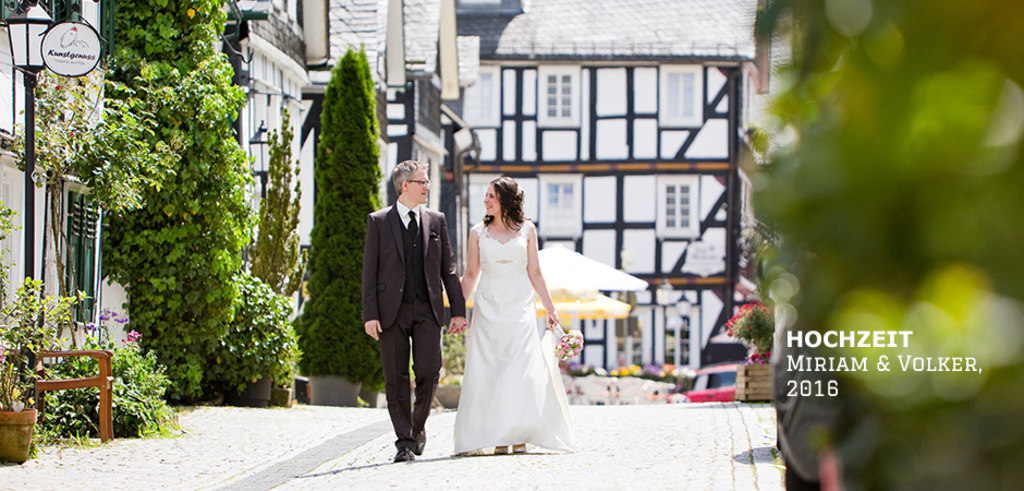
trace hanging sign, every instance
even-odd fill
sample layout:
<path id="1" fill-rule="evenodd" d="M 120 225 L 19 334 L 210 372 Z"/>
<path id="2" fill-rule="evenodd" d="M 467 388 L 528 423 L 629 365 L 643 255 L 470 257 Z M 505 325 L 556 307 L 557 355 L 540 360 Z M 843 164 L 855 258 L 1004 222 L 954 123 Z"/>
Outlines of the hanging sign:
<path id="1" fill-rule="evenodd" d="M 98 33 L 91 25 L 79 22 L 62 22 L 52 26 L 44 37 L 42 43 L 42 53 L 44 62 L 47 68 L 56 74 L 69 77 L 78 77 L 88 74 L 97 66 L 100 59 L 101 45 Z"/>

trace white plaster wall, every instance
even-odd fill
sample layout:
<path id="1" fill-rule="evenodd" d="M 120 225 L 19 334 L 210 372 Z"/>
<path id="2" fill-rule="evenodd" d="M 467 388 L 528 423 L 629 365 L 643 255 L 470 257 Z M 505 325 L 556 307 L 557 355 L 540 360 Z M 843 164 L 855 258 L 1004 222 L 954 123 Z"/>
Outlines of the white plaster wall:
<path id="1" fill-rule="evenodd" d="M 590 105 L 591 96 L 590 89 L 590 84 L 582 81 L 590 81 L 590 69 L 583 69 L 581 78 L 579 79 L 580 91 L 580 102 L 578 105 L 581 117 L 580 121 L 584 121 L 588 122 L 591 120 Z M 590 132 L 590 124 L 582 124 L 580 127 L 581 134 L 580 143 L 580 160 L 586 161 L 591 159 L 590 150 L 590 140 L 594 137 Z"/>
<path id="2" fill-rule="evenodd" d="M 701 176 L 699 194 L 700 192 L 699 211 L 699 217 L 702 222 L 708 219 L 713 206 L 725 191 L 727 189 L 713 176 Z"/>
<path id="3" fill-rule="evenodd" d="M 407 124 L 388 124 L 386 130 L 387 136 L 391 138 L 405 136 L 407 133 Z"/>
<path id="4" fill-rule="evenodd" d="M 475 129 L 481 146 L 480 155 L 480 159 L 485 162 L 490 161 L 495 161 L 497 157 L 497 147 L 496 143 L 497 133 L 496 129 Z"/>
<path id="5" fill-rule="evenodd" d="M 729 105 L 729 95 L 726 95 L 719 103 L 717 107 L 716 105 L 715 111 L 721 113 L 727 113 Z"/>
<path id="6" fill-rule="evenodd" d="M 661 134 L 662 141 L 661 146 L 661 159 L 674 159 L 676 154 L 689 134 L 689 131 L 663 131 Z"/>
<path id="7" fill-rule="evenodd" d="M 299 176 L 301 193 L 300 202 L 300 216 L 297 231 L 300 243 L 306 245 L 311 244 L 311 231 L 313 226 L 314 206 L 314 190 L 315 186 L 314 169 L 315 131 L 311 131 L 303 144 L 300 154 L 299 162 L 306 165 L 300 165 Z"/>
<path id="8" fill-rule="evenodd" d="M 662 243 L 662 257 L 661 272 L 670 272 L 674 265 L 686 250 L 689 244 L 688 242 L 666 241 Z"/>
<path id="9" fill-rule="evenodd" d="M 639 119 L 634 120 L 633 143 L 633 157 L 639 159 L 652 159 L 658 157 L 657 139 L 658 131 L 657 120 L 653 119 Z"/>
<path id="10" fill-rule="evenodd" d="M 597 69 L 597 91 L 596 112 L 598 116 L 617 116 L 626 114 L 626 68 L 616 68 L 612 69 Z"/>
<path id="11" fill-rule="evenodd" d="M 616 218 L 617 191 L 616 186 L 616 178 L 612 176 L 604 176 L 602 177 L 589 177 L 584 179 L 584 221 L 588 223 L 613 223 Z"/>
<path id="12" fill-rule="evenodd" d="M 537 107 L 537 70 L 524 70 L 523 77 L 523 94 L 522 113 L 526 116 L 532 116 L 536 115 Z"/>
<path id="13" fill-rule="evenodd" d="M 700 334 L 699 338 L 701 347 L 706 346 L 716 322 L 724 306 L 723 302 L 711 291 L 703 291 L 701 294 L 701 305 L 699 318 Z M 695 325 L 691 318 L 691 326 Z"/>
<path id="14" fill-rule="evenodd" d="M 15 285 L 20 283 L 24 277 L 23 244 L 24 240 L 22 230 L 24 218 L 20 211 L 23 207 L 24 185 L 24 173 L 17 168 L 18 162 L 11 156 L 2 156 L 0 166 L 0 199 L 8 208 L 19 211 L 19 215 L 13 220 L 17 226 L 0 244 L 6 252 L 6 260 L 8 280 L 6 295 L 12 295 L 16 290 Z"/>
<path id="15" fill-rule="evenodd" d="M 389 103 L 386 110 L 388 119 L 399 120 L 404 120 L 405 116 L 405 105 L 400 103 Z"/>
<path id="16" fill-rule="evenodd" d="M 511 162 L 516 160 L 516 137 L 515 132 L 516 126 L 516 122 L 512 120 L 503 121 L 503 130 L 502 134 L 503 142 L 503 159 L 507 162 Z"/>
<path id="17" fill-rule="evenodd" d="M 539 216 L 539 188 L 538 179 L 534 178 L 518 178 L 516 180 L 521 190 L 524 194 L 524 203 L 523 205 L 524 215 L 528 218 L 535 221 Z"/>
<path id="18" fill-rule="evenodd" d="M 522 144 L 522 159 L 526 162 L 533 162 L 537 160 L 536 123 L 535 121 L 523 121 Z"/>
<path id="19" fill-rule="evenodd" d="M 724 259 L 726 248 L 726 232 L 725 228 L 719 227 L 713 227 L 707 229 L 702 236 L 701 240 L 706 243 L 713 245 L 721 251 L 723 259 L 723 268 L 724 266 Z"/>
<path id="20" fill-rule="evenodd" d="M 597 139 L 596 158 L 605 160 L 612 159 L 617 160 L 626 159 L 628 155 L 626 119 L 611 119 L 609 120 L 598 120 L 596 125 Z"/>
<path id="21" fill-rule="evenodd" d="M 585 345 L 583 355 L 584 364 L 599 367 L 603 366 L 602 362 L 604 355 L 604 346 L 598 345 Z M 588 336 L 585 332 L 583 337 L 587 338 Z"/>
<path id="22" fill-rule="evenodd" d="M 711 103 L 728 80 L 717 67 L 708 67 L 706 70 L 707 77 L 706 96 L 706 103 Z"/>
<path id="23" fill-rule="evenodd" d="M 577 156 L 577 132 L 573 130 L 566 131 L 546 131 L 542 133 L 542 159 L 545 161 L 569 161 L 576 160 Z"/>
<path id="24" fill-rule="evenodd" d="M 14 134 L 15 110 L 15 89 L 13 68 L 11 64 L 11 57 L 8 38 L 5 34 L 0 36 L 3 39 L 0 42 L 0 129 L 10 134 Z M 18 93 L 22 98 L 24 93 L 19 90 Z"/>
<path id="25" fill-rule="evenodd" d="M 625 270 L 630 273 L 655 273 L 654 266 L 654 257 L 656 238 L 655 233 L 653 229 L 634 230 L 628 229 L 623 232 L 623 240 L 622 249 L 633 251 L 632 261 Z"/>
<path id="26" fill-rule="evenodd" d="M 656 176 L 645 175 L 647 176 L 624 176 L 623 197 L 623 217 L 625 222 L 653 222 L 656 218 Z"/>
<path id="27" fill-rule="evenodd" d="M 724 119 L 712 119 L 705 122 L 704 126 L 699 131 L 697 136 L 685 155 L 688 158 L 728 158 L 728 120 Z"/>
<path id="28" fill-rule="evenodd" d="M 589 258 L 600 262 L 612 267 L 615 267 L 615 256 L 618 250 L 615 239 L 615 230 L 588 230 L 583 232 L 583 254 Z"/>
<path id="29" fill-rule="evenodd" d="M 634 112 L 641 114 L 653 114 L 657 113 L 658 102 L 657 99 L 657 87 L 658 73 L 656 68 L 638 68 L 634 70 L 634 91 L 632 95 L 634 102 Z"/>
<path id="30" fill-rule="evenodd" d="M 516 91 L 515 76 L 515 70 L 511 69 L 506 69 L 502 71 L 502 114 L 509 116 L 515 115 L 517 107 L 515 96 Z"/>
<path id="31" fill-rule="evenodd" d="M 483 199 L 490 181 L 498 177 L 498 174 L 469 174 L 468 191 L 466 201 L 468 208 L 468 215 L 470 227 L 480 222 L 484 215 Z"/>

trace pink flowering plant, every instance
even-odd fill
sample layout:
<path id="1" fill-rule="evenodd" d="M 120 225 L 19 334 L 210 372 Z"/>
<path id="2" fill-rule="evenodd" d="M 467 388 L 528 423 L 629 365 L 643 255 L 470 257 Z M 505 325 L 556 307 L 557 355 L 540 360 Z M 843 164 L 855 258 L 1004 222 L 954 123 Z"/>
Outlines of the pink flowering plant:
<path id="1" fill-rule="evenodd" d="M 86 337 L 80 349 L 89 350 L 106 350 L 112 352 L 111 367 L 114 379 L 113 390 L 113 411 L 114 433 L 118 438 L 143 436 L 160 432 L 162 428 L 172 426 L 172 411 L 164 399 L 169 382 L 165 373 L 165 367 L 159 364 L 153 352 L 146 352 L 140 345 L 143 336 L 128 326 L 128 316 L 111 309 L 103 309 L 99 315 L 99 324 L 86 324 Z M 99 393 L 93 390 L 53 391 L 45 393 L 47 411 L 42 416 L 38 424 L 44 434 L 53 439 L 98 436 L 98 415 Z M 79 378 L 94 375 L 98 369 L 97 360 L 87 357 L 65 359 L 49 368 L 47 372 L 56 378 Z M 112 339 L 108 329 L 115 322 L 125 333 L 125 339 Z"/>
<path id="2" fill-rule="evenodd" d="M 771 353 L 774 335 L 774 314 L 768 306 L 759 302 L 742 305 L 726 324 L 726 330 L 729 335 L 738 339 L 754 352 L 750 355 L 750 362 L 762 364 L 768 363 Z"/>

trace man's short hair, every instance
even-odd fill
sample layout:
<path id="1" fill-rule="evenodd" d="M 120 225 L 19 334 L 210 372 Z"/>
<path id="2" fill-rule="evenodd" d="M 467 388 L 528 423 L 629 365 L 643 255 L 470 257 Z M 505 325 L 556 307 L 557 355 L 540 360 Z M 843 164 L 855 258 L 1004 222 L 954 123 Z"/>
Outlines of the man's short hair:
<path id="1" fill-rule="evenodd" d="M 410 179 L 413 173 L 419 168 L 424 167 L 428 167 L 428 164 L 413 160 L 406 160 L 397 164 L 393 172 L 392 177 L 393 184 L 398 195 L 401 195 L 402 191 L 402 183 Z"/>

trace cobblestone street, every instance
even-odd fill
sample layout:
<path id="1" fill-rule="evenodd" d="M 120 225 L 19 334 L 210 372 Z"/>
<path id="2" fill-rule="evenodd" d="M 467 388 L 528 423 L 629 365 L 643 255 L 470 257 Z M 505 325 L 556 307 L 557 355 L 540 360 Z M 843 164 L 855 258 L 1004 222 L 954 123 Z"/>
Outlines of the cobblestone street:
<path id="1" fill-rule="evenodd" d="M 783 470 L 775 445 L 775 412 L 768 404 L 712 403 L 702 404 L 599 406 L 570 406 L 577 438 L 577 453 L 555 454 L 532 448 L 526 454 L 472 457 L 452 456 L 454 411 L 435 412 L 427 422 L 428 443 L 424 454 L 412 463 L 392 464 L 394 438 L 385 409 L 366 409 L 300 406 L 289 409 L 255 409 L 224 407 L 200 407 L 180 415 L 181 437 L 151 439 L 117 439 L 108 444 L 72 449 L 48 448 L 23 465 L 0 465 L 0 487 L 14 489 L 137 489 L 141 487 L 169 489 L 318 489 L 403 487 L 417 489 L 555 489 L 569 485 L 600 489 L 781 489 Z"/>

